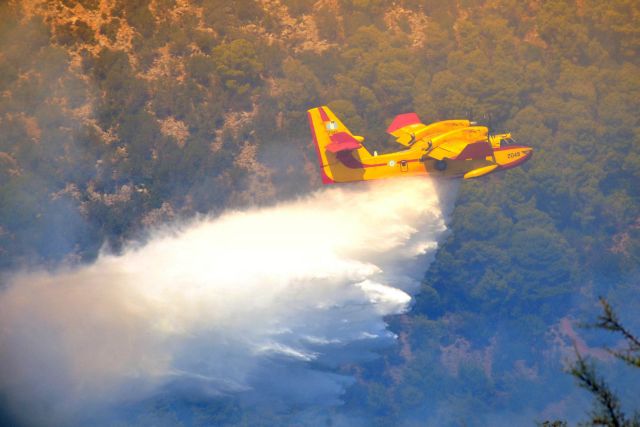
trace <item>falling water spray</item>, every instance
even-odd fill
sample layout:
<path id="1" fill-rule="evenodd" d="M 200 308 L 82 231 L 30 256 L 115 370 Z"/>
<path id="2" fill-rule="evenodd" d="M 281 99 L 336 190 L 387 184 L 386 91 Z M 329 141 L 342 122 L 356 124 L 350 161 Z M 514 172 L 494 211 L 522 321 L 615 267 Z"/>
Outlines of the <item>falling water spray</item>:
<path id="1" fill-rule="evenodd" d="M 0 389 L 14 410 L 29 418 L 30 423 L 51 425 L 53 419 L 63 424 L 89 408 L 106 408 L 148 397 L 171 384 L 182 384 L 204 395 L 237 394 L 269 396 L 301 404 L 337 404 L 351 377 L 335 374 L 335 366 L 364 360 L 395 339 L 383 317 L 405 312 L 446 228 L 446 216 L 452 206 L 456 183 L 439 183 L 423 178 L 328 187 L 305 197 L 271 207 L 233 212 L 155 231 L 147 243 L 129 246 L 121 255 L 101 254 L 93 264 L 50 272 L 24 272 L 13 275 L 0 294 Z"/>

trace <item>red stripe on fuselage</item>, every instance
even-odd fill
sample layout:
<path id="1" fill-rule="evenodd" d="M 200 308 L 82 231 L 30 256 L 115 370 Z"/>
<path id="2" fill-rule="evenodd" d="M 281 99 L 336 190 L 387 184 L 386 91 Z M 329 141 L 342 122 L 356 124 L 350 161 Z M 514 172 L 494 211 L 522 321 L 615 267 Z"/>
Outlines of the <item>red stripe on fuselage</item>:
<path id="1" fill-rule="evenodd" d="M 387 166 L 387 163 L 371 164 L 363 164 L 360 160 L 355 158 L 352 154 L 352 151 L 343 151 L 336 153 L 336 158 L 347 167 L 351 169 L 361 169 Z M 403 160 L 407 163 L 415 162 L 419 162 L 419 159 L 413 159 L 409 160 Z M 396 161 L 397 164 L 401 164 L 402 160 L 400 161 Z"/>

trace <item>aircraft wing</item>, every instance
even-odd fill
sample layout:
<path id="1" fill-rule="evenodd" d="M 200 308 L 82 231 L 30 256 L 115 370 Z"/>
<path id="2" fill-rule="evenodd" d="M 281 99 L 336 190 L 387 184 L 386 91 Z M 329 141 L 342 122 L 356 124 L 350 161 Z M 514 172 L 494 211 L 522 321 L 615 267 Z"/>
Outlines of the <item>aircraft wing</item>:
<path id="1" fill-rule="evenodd" d="M 411 146 L 416 142 L 425 139 L 432 139 L 452 131 L 470 127 L 473 123 L 468 120 L 448 120 L 435 122 L 428 125 L 423 124 L 416 113 L 407 113 L 396 116 L 386 131 L 395 137 L 398 143 L 405 146 Z"/>
<path id="2" fill-rule="evenodd" d="M 420 122 L 421 121 L 416 113 L 409 113 L 396 116 L 386 131 L 395 137 L 397 142 L 405 146 L 411 146 L 416 140 L 416 134 L 427 126 Z"/>
<path id="3" fill-rule="evenodd" d="M 485 159 L 485 158 L 493 155 L 492 147 L 488 141 L 479 141 L 471 143 L 464 142 L 456 143 L 446 143 L 434 148 L 426 154 L 429 156 L 438 160 L 442 160 L 445 158 L 456 160 Z"/>
<path id="4" fill-rule="evenodd" d="M 442 160 L 446 158 L 454 160 L 485 159 L 490 156 L 493 156 L 493 149 L 487 137 L 487 128 L 479 126 L 466 127 L 468 128 L 457 129 L 438 136 L 432 139 L 433 148 L 426 154 L 437 160 Z"/>

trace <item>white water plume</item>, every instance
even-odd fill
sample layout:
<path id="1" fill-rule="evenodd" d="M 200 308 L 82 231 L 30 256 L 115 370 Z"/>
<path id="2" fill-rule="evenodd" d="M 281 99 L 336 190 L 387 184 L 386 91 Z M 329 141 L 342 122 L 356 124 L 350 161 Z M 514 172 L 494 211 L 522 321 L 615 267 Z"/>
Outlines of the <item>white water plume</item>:
<path id="1" fill-rule="evenodd" d="M 445 229 L 445 217 L 452 204 L 456 183 L 438 183 L 445 200 L 439 196 L 435 182 L 422 178 L 328 187 L 301 199 L 267 208 L 227 213 L 215 219 L 199 219 L 181 227 L 158 231 L 147 244 L 129 247 L 122 255 L 103 254 L 91 265 L 51 272 L 34 272 L 15 275 L 0 294 L 0 389 L 14 409 L 34 408 L 36 419 L 51 421 L 53 415 L 72 414 L 93 405 L 108 405 L 145 398 L 168 384 L 197 384 L 198 393 L 257 393 L 301 402 L 335 404 L 351 379 L 331 372 L 331 368 L 369 358 L 374 350 L 393 341 L 383 317 L 405 311 Z"/>

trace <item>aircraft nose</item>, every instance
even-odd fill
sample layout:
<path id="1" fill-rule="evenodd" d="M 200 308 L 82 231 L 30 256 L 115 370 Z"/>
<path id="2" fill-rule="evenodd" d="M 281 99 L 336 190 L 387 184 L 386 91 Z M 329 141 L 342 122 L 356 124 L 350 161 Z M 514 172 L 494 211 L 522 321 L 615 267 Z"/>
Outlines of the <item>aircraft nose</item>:
<path id="1" fill-rule="evenodd" d="M 515 152 L 516 154 L 513 155 L 515 158 L 510 161 L 504 163 L 500 165 L 500 169 L 503 170 L 510 169 L 521 165 L 528 161 L 532 157 L 533 151 L 532 147 L 519 146 Z"/>
<path id="2" fill-rule="evenodd" d="M 524 156 L 520 161 L 516 161 L 514 165 L 515 166 L 520 166 L 526 163 L 530 160 L 533 155 L 533 149 L 531 148 L 529 148 L 524 155 Z"/>

